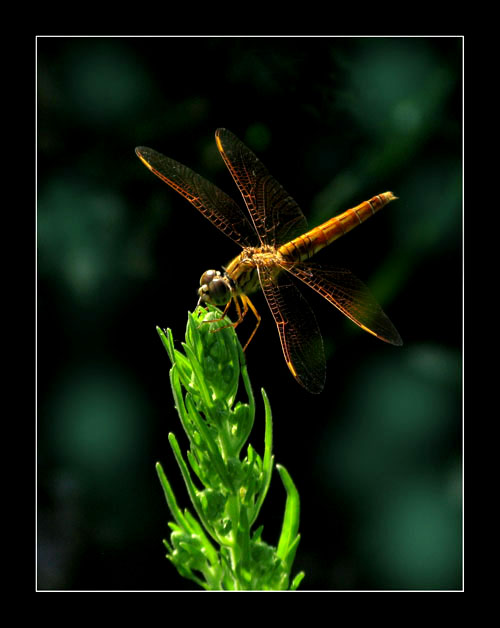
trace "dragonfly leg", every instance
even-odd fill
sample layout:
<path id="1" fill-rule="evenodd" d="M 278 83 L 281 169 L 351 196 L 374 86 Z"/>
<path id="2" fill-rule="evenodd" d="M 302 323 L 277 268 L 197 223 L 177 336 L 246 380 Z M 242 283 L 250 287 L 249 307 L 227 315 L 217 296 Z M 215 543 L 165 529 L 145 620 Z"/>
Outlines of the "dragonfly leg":
<path id="1" fill-rule="evenodd" d="M 251 310 L 255 317 L 257 322 L 252 332 L 243 349 L 244 352 L 253 338 L 261 322 L 261 318 L 251 300 L 244 294 L 240 294 L 240 295 L 232 297 L 225 307 L 225 308 L 221 317 L 216 319 L 212 319 L 209 321 L 202 321 L 205 322 L 214 322 L 223 321 L 230 306 L 233 301 L 239 318 L 234 323 L 231 322 L 211 330 L 211 334 L 231 326 L 235 328 L 242 322 L 247 314 L 249 309 Z M 243 309 L 238 301 L 238 296 L 241 301 Z"/>
<path id="2" fill-rule="evenodd" d="M 211 330 L 211 333 L 215 333 L 221 330 L 231 326 L 235 328 L 242 322 L 249 308 L 244 303 L 244 308 L 242 312 L 236 296 L 233 296 L 228 302 L 225 307 L 221 317 L 203 321 L 201 321 L 205 323 L 220 322 L 224 320 L 231 303 L 235 302 L 234 303 L 237 311 L 238 317 L 237 321 L 228 323 Z"/>
<path id="3" fill-rule="evenodd" d="M 245 295 L 241 295 L 240 297 L 242 301 L 244 307 L 244 311 L 243 316 L 248 312 L 248 308 L 250 308 L 255 317 L 257 322 L 253 331 L 242 350 L 245 351 L 248 346 L 253 338 L 261 322 L 261 318 L 251 300 Z"/>
<path id="4" fill-rule="evenodd" d="M 218 319 L 212 319 L 212 320 L 218 321 L 222 321 L 226 315 L 227 311 L 229 308 L 232 302 L 234 302 L 236 310 L 237 310 L 238 318 L 234 323 L 229 323 L 211 331 L 215 332 L 226 327 L 232 326 L 235 328 L 242 322 L 246 315 L 248 311 L 248 307 L 247 305 L 241 296 L 240 297 L 243 303 L 243 312 L 238 302 L 238 297 L 234 295 L 225 307 L 222 317 Z"/>

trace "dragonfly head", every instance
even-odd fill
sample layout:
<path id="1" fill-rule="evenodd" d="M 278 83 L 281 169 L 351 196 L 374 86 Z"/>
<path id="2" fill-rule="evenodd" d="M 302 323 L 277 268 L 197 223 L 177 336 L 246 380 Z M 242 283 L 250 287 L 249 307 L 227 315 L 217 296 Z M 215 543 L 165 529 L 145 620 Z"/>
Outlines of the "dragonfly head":
<path id="1" fill-rule="evenodd" d="M 225 274 L 223 275 L 220 271 L 208 270 L 201 275 L 199 292 L 200 302 L 209 303 L 215 305 L 226 305 L 231 298 L 232 289 L 229 277 Z"/>

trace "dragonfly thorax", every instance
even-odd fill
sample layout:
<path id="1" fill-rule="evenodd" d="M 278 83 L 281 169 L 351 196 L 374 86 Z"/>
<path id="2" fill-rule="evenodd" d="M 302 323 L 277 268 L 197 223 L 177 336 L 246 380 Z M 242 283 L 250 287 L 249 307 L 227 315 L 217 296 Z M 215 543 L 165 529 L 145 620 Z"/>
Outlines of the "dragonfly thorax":
<path id="1" fill-rule="evenodd" d="M 200 279 L 200 288 L 198 289 L 198 293 L 202 302 L 206 303 L 210 303 L 214 305 L 226 305 L 231 298 L 232 290 L 231 279 L 225 274 L 223 274 L 219 271 L 209 270 L 204 272 Z"/>

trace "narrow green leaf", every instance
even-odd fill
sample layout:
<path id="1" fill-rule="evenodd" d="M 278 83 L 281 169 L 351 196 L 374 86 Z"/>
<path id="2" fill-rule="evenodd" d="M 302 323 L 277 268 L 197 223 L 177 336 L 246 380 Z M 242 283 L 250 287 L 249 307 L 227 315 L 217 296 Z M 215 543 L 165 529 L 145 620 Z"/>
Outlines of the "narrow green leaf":
<path id="1" fill-rule="evenodd" d="M 253 426 L 255 415 L 255 400 L 248 372 L 244 355 L 240 344 L 238 343 L 239 356 L 240 364 L 240 371 L 244 384 L 245 390 L 247 394 L 250 411 L 251 414 L 250 421 Z"/>
<path id="2" fill-rule="evenodd" d="M 240 508 L 240 517 L 238 529 L 237 540 L 239 546 L 240 564 L 243 569 L 248 569 L 250 561 L 250 528 L 247 515 L 247 510 L 244 506 Z"/>
<path id="3" fill-rule="evenodd" d="M 204 477 L 202 472 L 196 459 L 192 452 L 189 449 L 186 453 L 189 462 L 192 469 L 199 479 L 203 482 Z"/>
<path id="4" fill-rule="evenodd" d="M 263 461 L 262 477 L 262 481 L 257 500 L 251 520 L 251 526 L 254 523 L 259 513 L 270 486 L 274 460 L 272 453 L 273 438 L 272 431 L 272 414 L 268 397 L 264 389 L 262 387 L 261 392 L 263 398 L 265 410 L 265 432 L 264 441 L 265 445 Z"/>
<path id="5" fill-rule="evenodd" d="M 264 471 L 272 468 L 272 447 L 273 443 L 272 420 L 272 413 L 269 400 L 265 391 L 262 387 L 261 393 L 263 398 L 265 409 L 265 448 L 263 462 Z"/>
<path id="6" fill-rule="evenodd" d="M 216 565 L 219 563 L 217 551 L 216 550 L 207 537 L 203 529 L 197 520 L 193 517 L 191 513 L 186 509 L 185 514 L 185 519 L 189 524 L 194 533 L 202 540 L 205 553 L 208 559 L 212 565 Z"/>
<path id="7" fill-rule="evenodd" d="M 184 517 L 177 503 L 174 493 L 161 465 L 158 461 L 156 464 L 156 468 L 159 479 L 164 491 L 165 497 L 171 513 L 178 525 L 186 531 L 189 531 L 189 526 Z"/>
<path id="8" fill-rule="evenodd" d="M 200 393 L 202 399 L 208 411 L 213 407 L 213 400 L 205 380 L 202 369 L 193 350 L 187 344 L 183 343 L 183 347 L 185 351 L 196 380 L 196 385 Z"/>
<path id="9" fill-rule="evenodd" d="M 156 329 L 165 348 L 169 356 L 172 363 L 176 362 L 175 361 L 174 356 L 174 347 L 172 334 L 171 329 L 163 330 L 157 325 Z"/>
<path id="10" fill-rule="evenodd" d="M 296 575 L 291 584 L 290 589 L 291 590 L 295 591 L 298 587 L 305 576 L 305 572 L 301 571 Z"/>
<path id="11" fill-rule="evenodd" d="M 174 359 L 175 361 L 174 365 L 178 370 L 183 385 L 187 390 L 191 390 L 193 386 L 193 370 L 192 365 L 188 359 L 180 351 L 174 350 Z"/>
<path id="12" fill-rule="evenodd" d="M 300 534 L 297 535 L 291 544 L 289 545 L 287 553 L 284 557 L 284 560 L 288 566 L 290 571 L 295 558 L 296 551 L 300 541 Z"/>
<path id="13" fill-rule="evenodd" d="M 188 321 L 186 329 L 186 342 L 194 351 L 198 362 L 202 359 L 203 355 L 203 346 L 200 335 L 199 330 L 199 324 L 197 318 L 196 313 L 188 313 Z"/>
<path id="14" fill-rule="evenodd" d="M 264 526 L 262 525 L 261 525 L 253 532 L 252 539 L 254 541 L 260 541 Z"/>
<path id="15" fill-rule="evenodd" d="M 285 561 L 291 547 L 296 540 L 298 529 L 300 513 L 300 501 L 298 492 L 287 470 L 281 465 L 277 464 L 276 467 L 280 474 L 281 479 L 287 493 L 287 497 L 283 522 L 282 529 L 277 550 L 277 554 L 281 559 Z"/>
<path id="16" fill-rule="evenodd" d="M 169 433 L 168 438 L 185 483 L 189 496 L 199 518 L 202 522 L 206 530 L 215 541 L 219 542 L 218 536 L 212 528 L 212 526 L 207 522 L 202 509 L 199 504 L 199 501 L 197 497 L 197 489 L 192 481 L 190 473 L 186 463 L 183 457 L 178 443 L 173 433 Z"/>
<path id="17" fill-rule="evenodd" d="M 190 419 L 191 419 L 202 436 L 210 456 L 212 462 L 216 468 L 220 476 L 224 478 L 225 482 L 231 485 L 231 481 L 229 476 L 227 473 L 224 462 L 217 444 L 213 438 L 208 427 L 196 408 L 190 395 L 186 395 L 186 404 Z"/>
<path id="18" fill-rule="evenodd" d="M 170 370 L 169 375 L 175 407 L 178 413 L 181 423 L 186 434 L 189 439 L 191 434 L 190 423 L 191 420 L 188 412 L 185 406 L 182 391 L 178 368 L 175 364 Z"/>

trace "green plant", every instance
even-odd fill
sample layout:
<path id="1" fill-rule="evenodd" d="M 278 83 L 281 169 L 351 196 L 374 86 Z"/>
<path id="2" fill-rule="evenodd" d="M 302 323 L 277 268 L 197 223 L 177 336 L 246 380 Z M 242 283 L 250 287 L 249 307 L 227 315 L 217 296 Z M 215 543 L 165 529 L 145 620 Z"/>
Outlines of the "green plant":
<path id="1" fill-rule="evenodd" d="M 284 466 L 276 465 L 287 494 L 281 533 L 277 547 L 270 546 L 262 540 L 263 525 L 252 531 L 270 485 L 274 459 L 272 452 L 272 421 L 270 403 L 263 388 L 262 393 L 265 411 L 264 453 L 262 458 L 249 443 L 242 458 L 242 452 L 254 424 L 255 403 L 242 349 L 233 328 L 216 308 L 203 309 L 199 306 L 193 314 L 189 314 L 183 353 L 175 349 L 171 330 L 157 330 L 171 360 L 170 380 L 176 408 L 189 442 L 189 449 L 185 457 L 174 434 L 170 433 L 168 438 L 182 475 L 197 518 L 187 509 L 182 511 L 161 465 L 157 462 L 157 471 L 174 521 L 168 523 L 171 529 L 170 542 L 164 540 L 168 559 L 174 564 L 181 575 L 194 581 L 207 590 L 295 590 L 304 576 L 302 571 L 290 582 L 290 573 L 300 537 L 298 530 L 300 504 L 297 489 Z M 241 378 L 248 402 L 235 401 Z"/>

